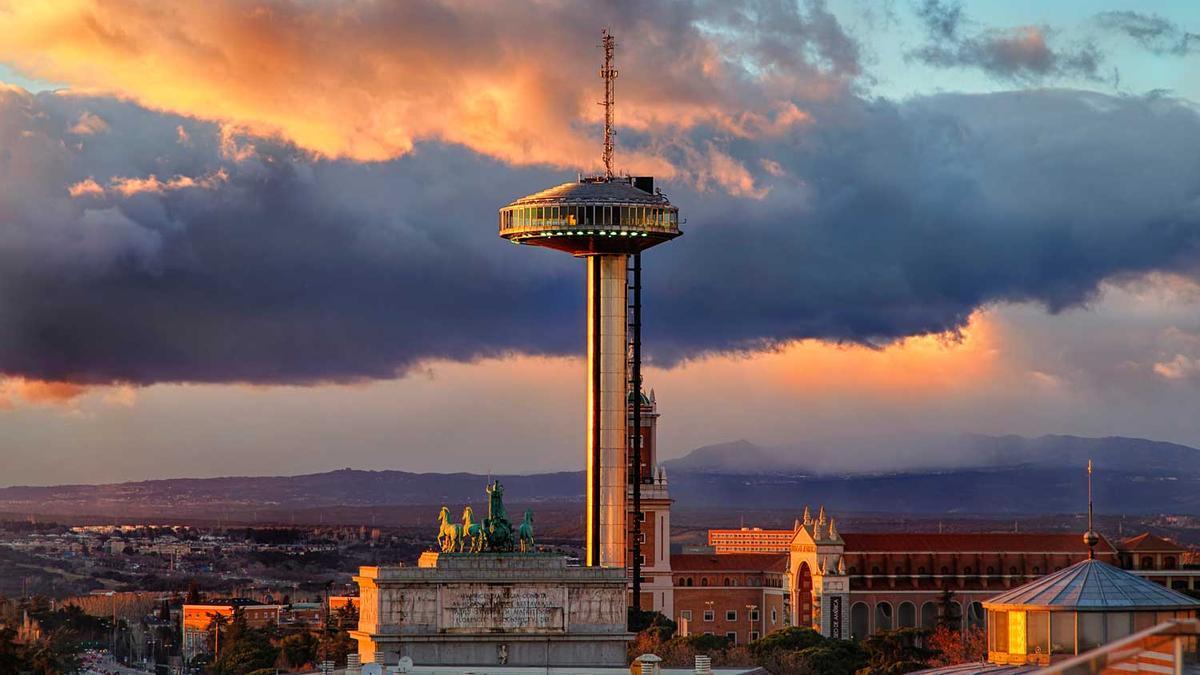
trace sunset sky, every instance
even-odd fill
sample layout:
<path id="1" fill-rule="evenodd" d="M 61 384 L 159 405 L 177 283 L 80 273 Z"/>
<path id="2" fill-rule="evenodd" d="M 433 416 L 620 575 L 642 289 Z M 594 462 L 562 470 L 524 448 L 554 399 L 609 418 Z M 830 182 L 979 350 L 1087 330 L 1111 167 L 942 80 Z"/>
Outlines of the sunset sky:
<path id="1" fill-rule="evenodd" d="M 785 449 L 819 469 L 865 471 L 955 460 L 889 450 L 889 439 L 929 433 L 1129 435 L 1200 445 L 1200 16 L 1187 1 L 833 0 L 826 2 L 468 2 L 23 1 L 0 0 L 0 486 L 219 475 L 292 474 L 340 468 L 512 472 L 583 468 L 585 266 L 562 253 L 506 244 L 496 234 L 496 209 L 512 199 L 601 169 L 600 28 L 617 35 L 617 163 L 622 172 L 653 175 L 684 217 L 684 237 L 644 255 L 646 382 L 658 392 L 662 454 L 740 438 Z"/>

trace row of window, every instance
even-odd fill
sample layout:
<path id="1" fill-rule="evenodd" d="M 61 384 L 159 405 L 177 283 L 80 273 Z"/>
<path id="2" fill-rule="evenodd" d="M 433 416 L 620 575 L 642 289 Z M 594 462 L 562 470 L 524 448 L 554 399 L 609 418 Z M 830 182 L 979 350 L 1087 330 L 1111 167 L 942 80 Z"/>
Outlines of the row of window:
<path id="1" fill-rule="evenodd" d="M 1074 654 L 1084 652 L 1131 635 L 1173 618 L 1192 618 L 1193 612 L 1065 612 L 988 610 L 988 651 L 1012 654 Z"/>
<path id="2" fill-rule="evenodd" d="M 764 586 L 767 587 L 782 587 L 782 583 L 780 579 L 776 578 L 768 578 L 764 579 L 756 576 L 751 576 L 746 579 L 744 585 L 754 587 Z M 693 587 L 695 584 L 695 578 L 690 577 L 680 577 L 675 579 L 675 585 L 683 587 Z M 734 587 L 742 585 L 737 578 L 725 577 L 724 576 L 722 586 L 729 587 Z M 700 587 L 708 587 L 710 582 L 708 577 L 700 577 Z M 713 581 L 714 585 L 716 581 L 714 577 Z"/>
<path id="3" fill-rule="evenodd" d="M 665 206 L 565 206 L 523 206 L 504 209 L 499 214 L 501 231 L 515 231 L 557 229 L 577 227 L 605 227 L 674 230 L 678 228 L 678 212 L 675 207 Z"/>
<path id="4" fill-rule="evenodd" d="M 897 565 L 894 569 L 894 576 L 925 575 L 927 569 L 923 566 L 919 566 L 915 572 L 905 572 L 903 567 Z M 970 575 L 974 573 L 974 568 L 970 566 L 965 566 L 961 572 L 952 572 L 950 567 L 943 565 L 940 569 L 940 575 L 948 575 L 955 574 Z M 877 566 L 872 566 L 870 574 L 876 576 L 883 574 L 883 571 Z M 987 566 L 985 573 L 988 577 L 996 575 L 996 569 L 992 566 Z M 1017 567 L 1009 567 L 1008 575 L 1012 576 L 1021 575 Z M 1030 574 L 1037 575 L 1041 574 L 1040 566 L 1033 566 Z M 854 565 L 848 568 L 848 575 L 853 575 L 857 574 L 857 569 Z M 1057 566 L 1054 571 L 1060 571 L 1063 567 Z"/>
<path id="5" fill-rule="evenodd" d="M 724 619 L 728 622 L 736 622 L 738 618 L 738 614 L 737 610 L 726 610 Z M 715 621 L 715 611 L 710 609 L 703 612 L 703 622 L 711 622 Z M 760 620 L 759 610 L 755 609 L 750 611 L 748 619 L 752 622 L 756 622 Z M 691 621 L 693 617 L 692 610 L 681 610 L 680 614 L 681 618 Z M 776 610 L 772 609 L 772 623 L 776 622 Z"/>
<path id="6" fill-rule="evenodd" d="M 895 611 L 891 603 L 885 601 L 876 603 L 873 613 L 865 602 L 856 602 L 851 608 L 851 634 L 854 639 L 861 639 L 875 632 L 904 628 L 920 627 L 933 629 L 937 624 L 941 612 L 950 611 L 951 615 L 942 618 L 956 624 L 960 619 L 961 606 L 955 601 L 940 607 L 938 602 L 928 601 L 921 605 L 919 617 L 915 603 L 906 601 L 900 603 Z M 966 605 L 967 626 L 983 627 L 985 619 L 985 612 L 981 603 L 976 601 Z"/>
<path id="7" fill-rule="evenodd" d="M 738 643 L 738 636 L 736 632 L 731 631 L 724 634 L 729 645 L 736 646 Z M 751 642 L 758 640 L 761 634 L 757 631 L 750 631 L 749 638 Z M 715 634 L 711 631 L 706 631 L 702 634 L 710 636 Z"/>
<path id="8" fill-rule="evenodd" d="M 1162 565 L 1160 569 L 1168 570 L 1172 570 L 1176 569 L 1178 565 L 1177 558 L 1172 555 L 1167 555 L 1162 558 Z M 1154 558 L 1151 556 L 1142 556 L 1139 560 L 1138 569 L 1155 569 L 1156 567 Z"/>

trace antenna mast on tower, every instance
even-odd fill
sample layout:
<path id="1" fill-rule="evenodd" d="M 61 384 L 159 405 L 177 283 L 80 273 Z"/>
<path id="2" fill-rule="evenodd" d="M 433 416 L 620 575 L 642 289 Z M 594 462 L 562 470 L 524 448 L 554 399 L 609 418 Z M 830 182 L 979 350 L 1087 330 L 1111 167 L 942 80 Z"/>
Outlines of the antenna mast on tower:
<path id="1" fill-rule="evenodd" d="M 1088 483 L 1088 528 L 1083 539 L 1089 550 L 1089 559 L 1095 559 L 1095 547 L 1099 542 L 1099 537 L 1093 527 L 1093 501 L 1092 484 L 1093 464 L 1090 458 L 1087 465 Z"/>
<path id="2" fill-rule="evenodd" d="M 605 178 L 611 180 L 614 176 L 613 163 L 614 141 L 614 86 L 618 72 L 612 65 L 615 46 L 615 37 L 606 29 L 602 29 L 602 46 L 604 53 L 604 64 L 600 72 L 601 77 L 605 80 L 605 99 L 603 103 L 605 108 L 604 149 L 603 159 L 605 167 Z"/>

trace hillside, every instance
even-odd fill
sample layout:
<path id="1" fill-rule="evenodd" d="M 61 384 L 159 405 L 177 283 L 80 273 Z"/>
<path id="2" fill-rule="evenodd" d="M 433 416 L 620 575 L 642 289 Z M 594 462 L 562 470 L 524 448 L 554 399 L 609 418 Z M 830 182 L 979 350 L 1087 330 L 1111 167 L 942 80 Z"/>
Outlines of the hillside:
<path id="1" fill-rule="evenodd" d="M 1089 456 L 1097 460 L 1096 499 L 1100 512 L 1137 514 L 1158 513 L 1200 514 L 1200 451 L 1186 446 L 1132 438 L 1089 439 L 1069 436 L 1019 437 L 959 436 L 953 465 L 867 474 L 817 472 L 807 468 L 804 457 L 742 441 L 702 447 L 682 458 L 665 463 L 677 508 L 792 509 L 819 503 L 842 512 L 998 514 L 1062 513 L 1081 510 L 1087 496 L 1082 469 Z M 295 476 L 170 479 L 114 484 L 0 488 L 0 513 L 34 515 L 188 518 L 208 517 L 248 521 L 337 517 L 338 509 L 475 504 L 481 506 L 487 476 L 465 473 L 343 470 Z M 560 473 L 499 476 L 512 503 L 531 503 L 558 510 L 575 508 L 583 498 L 583 472 Z M 945 454 L 945 447 L 930 448 L 930 455 Z"/>

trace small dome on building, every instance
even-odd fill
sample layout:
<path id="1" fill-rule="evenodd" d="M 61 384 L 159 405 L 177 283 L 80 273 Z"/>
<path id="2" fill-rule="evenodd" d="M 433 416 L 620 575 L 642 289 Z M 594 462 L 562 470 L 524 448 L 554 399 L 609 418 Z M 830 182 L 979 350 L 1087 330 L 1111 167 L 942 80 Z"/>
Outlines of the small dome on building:
<path id="1" fill-rule="evenodd" d="M 642 405 L 644 409 L 648 409 L 652 404 L 650 397 L 649 398 L 644 391 L 640 393 L 641 406 Z M 634 402 L 635 392 L 630 391 L 627 398 L 628 403 L 631 404 Z"/>
<path id="2" fill-rule="evenodd" d="M 987 608 L 996 609 L 1101 610 L 1145 611 L 1150 610 L 1195 610 L 1200 607 L 1200 601 L 1104 562 L 1092 559 L 1083 561 L 997 596 L 984 603 Z"/>
<path id="3" fill-rule="evenodd" d="M 1080 654 L 1170 620 L 1195 618 L 1200 607 L 1200 601 L 1099 560 L 1088 559 L 999 595 L 983 603 L 987 615 L 988 637 L 988 660 L 995 665 L 1046 665 L 1056 660 Z"/>

